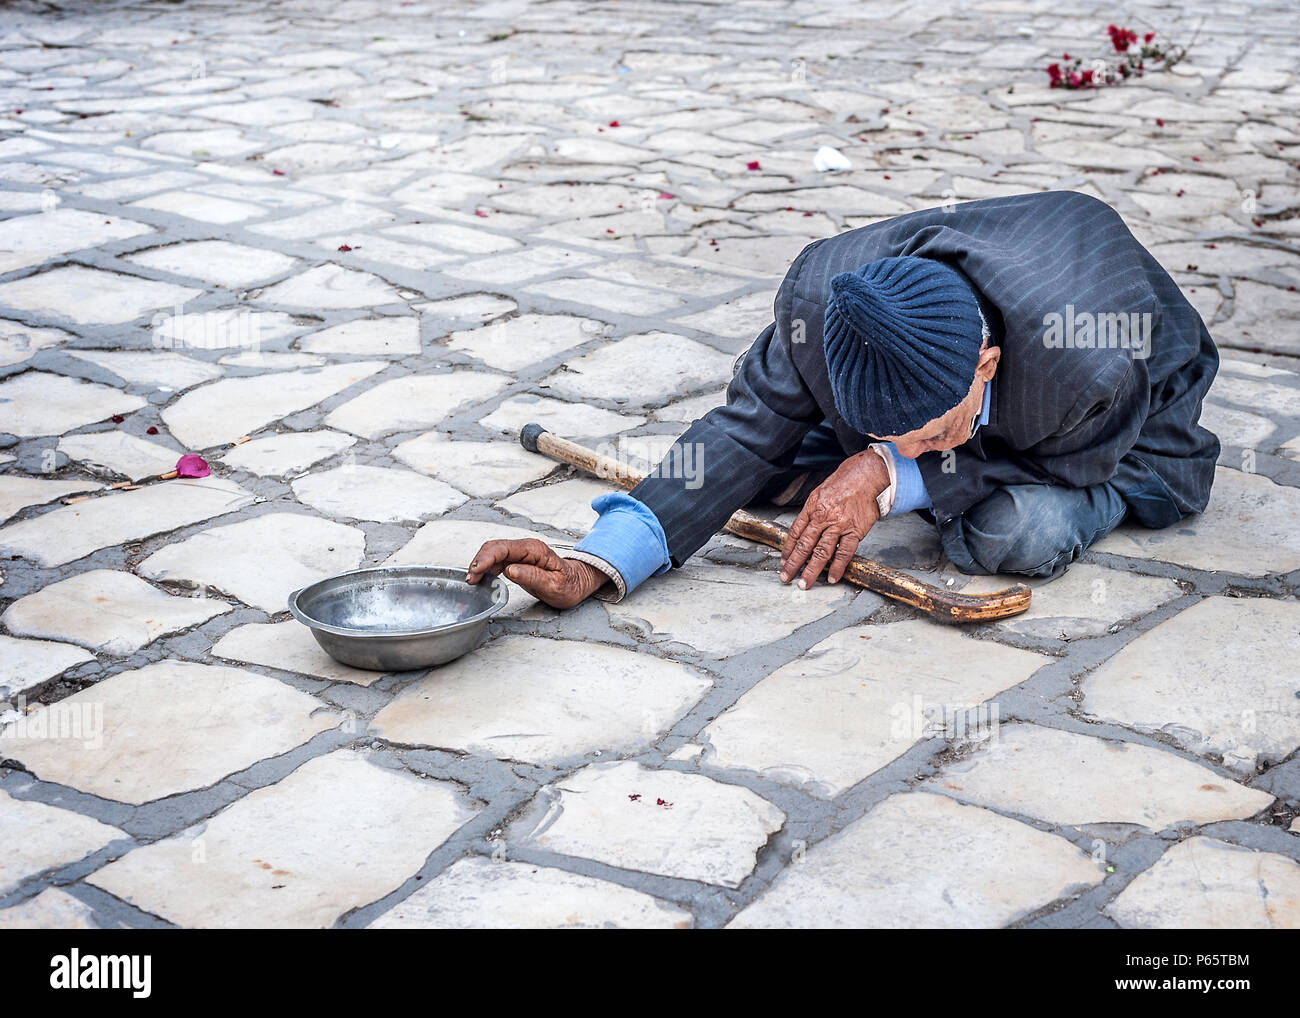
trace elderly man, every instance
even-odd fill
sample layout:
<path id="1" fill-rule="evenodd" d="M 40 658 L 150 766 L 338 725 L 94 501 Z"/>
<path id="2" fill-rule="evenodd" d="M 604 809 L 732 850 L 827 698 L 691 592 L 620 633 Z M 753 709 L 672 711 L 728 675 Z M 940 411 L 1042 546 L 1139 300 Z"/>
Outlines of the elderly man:
<path id="1" fill-rule="evenodd" d="M 802 250 L 779 287 L 771 323 L 738 362 L 725 403 L 694 422 L 655 470 L 628 493 L 603 494 L 591 502 L 600 519 L 573 551 L 560 555 L 538 539 L 486 542 L 473 557 L 466 580 L 500 572 L 551 606 L 568 608 L 591 596 L 617 602 L 645 579 L 682 565 L 741 507 L 756 501 L 802 505 L 782 551 L 780 579 L 808 588 L 825 569 L 829 582 L 838 582 L 859 543 L 881 516 L 917 511 L 937 527 L 945 554 L 964 573 L 1053 577 L 1126 518 L 1160 529 L 1206 507 L 1220 446 L 1217 437 L 1196 422 L 1219 363 L 1216 348 L 1200 316 L 1110 207 L 1076 192 L 1048 192 L 983 200 L 913 213 L 815 242 Z M 691 445 L 704 482 L 672 468 Z"/>

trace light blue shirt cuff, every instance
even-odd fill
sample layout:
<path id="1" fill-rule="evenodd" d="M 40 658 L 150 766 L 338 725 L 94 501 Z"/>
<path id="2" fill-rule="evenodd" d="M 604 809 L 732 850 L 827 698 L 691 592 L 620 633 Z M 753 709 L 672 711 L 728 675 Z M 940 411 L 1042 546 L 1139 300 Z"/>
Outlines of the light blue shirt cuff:
<path id="1" fill-rule="evenodd" d="M 894 463 L 896 484 L 894 500 L 890 512 L 891 516 L 918 509 L 931 507 L 931 500 L 916 460 L 905 458 L 898 454 L 894 443 L 883 442 Z"/>
<path id="2" fill-rule="evenodd" d="M 591 503 L 591 508 L 601 514 L 588 535 L 574 546 L 574 550 L 597 556 L 607 562 L 619 572 L 629 593 L 648 577 L 661 574 L 672 568 L 664 532 L 657 518 L 648 506 L 627 494 L 615 492 L 598 496 Z"/>

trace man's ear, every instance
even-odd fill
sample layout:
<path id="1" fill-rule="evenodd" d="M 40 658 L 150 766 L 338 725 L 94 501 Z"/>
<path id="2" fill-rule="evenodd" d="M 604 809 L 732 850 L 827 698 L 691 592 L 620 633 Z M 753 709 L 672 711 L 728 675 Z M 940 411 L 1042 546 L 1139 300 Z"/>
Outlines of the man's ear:
<path id="1" fill-rule="evenodd" d="M 977 364 L 976 377 L 987 383 L 995 374 L 1000 358 L 1001 350 L 999 346 L 987 346 L 981 350 Z"/>

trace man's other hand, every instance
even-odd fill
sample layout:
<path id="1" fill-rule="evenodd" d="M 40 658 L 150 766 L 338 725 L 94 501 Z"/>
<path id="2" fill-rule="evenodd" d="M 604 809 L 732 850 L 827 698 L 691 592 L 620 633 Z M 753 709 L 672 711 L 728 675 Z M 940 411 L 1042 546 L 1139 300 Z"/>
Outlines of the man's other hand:
<path id="1" fill-rule="evenodd" d="M 562 558 L 540 539 L 529 538 L 514 540 L 492 540 L 483 544 L 472 560 L 465 581 L 475 585 L 485 575 L 503 575 L 546 604 L 559 609 L 570 608 L 580 603 L 606 583 L 609 577 L 586 562 Z"/>
<path id="2" fill-rule="evenodd" d="M 780 580 L 788 583 L 801 568 L 800 588 L 809 590 L 828 563 L 827 578 L 833 584 L 841 579 L 860 542 L 879 518 L 877 498 L 889 485 L 889 470 L 878 453 L 869 449 L 846 459 L 835 472 L 811 493 L 790 529 L 782 548 Z"/>

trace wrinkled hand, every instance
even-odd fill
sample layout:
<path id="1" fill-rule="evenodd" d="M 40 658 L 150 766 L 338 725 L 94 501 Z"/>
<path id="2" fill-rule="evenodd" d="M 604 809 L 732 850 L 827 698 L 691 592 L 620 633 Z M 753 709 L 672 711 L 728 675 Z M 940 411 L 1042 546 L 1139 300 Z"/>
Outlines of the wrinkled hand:
<path id="1" fill-rule="evenodd" d="M 472 560 L 465 579 L 469 584 L 476 584 L 486 575 L 503 575 L 546 604 L 559 609 L 570 608 L 580 603 L 606 583 L 609 577 L 586 562 L 562 558 L 540 539 L 529 538 L 513 540 L 492 540 L 483 544 Z"/>
<path id="2" fill-rule="evenodd" d="M 811 493 L 790 529 L 783 545 L 780 580 L 787 583 L 803 567 L 799 587 L 808 590 L 828 563 L 827 578 L 832 584 L 840 581 L 859 543 L 879 518 L 877 496 L 889 486 L 888 469 L 878 453 L 868 449 L 845 460 L 838 469 Z"/>

